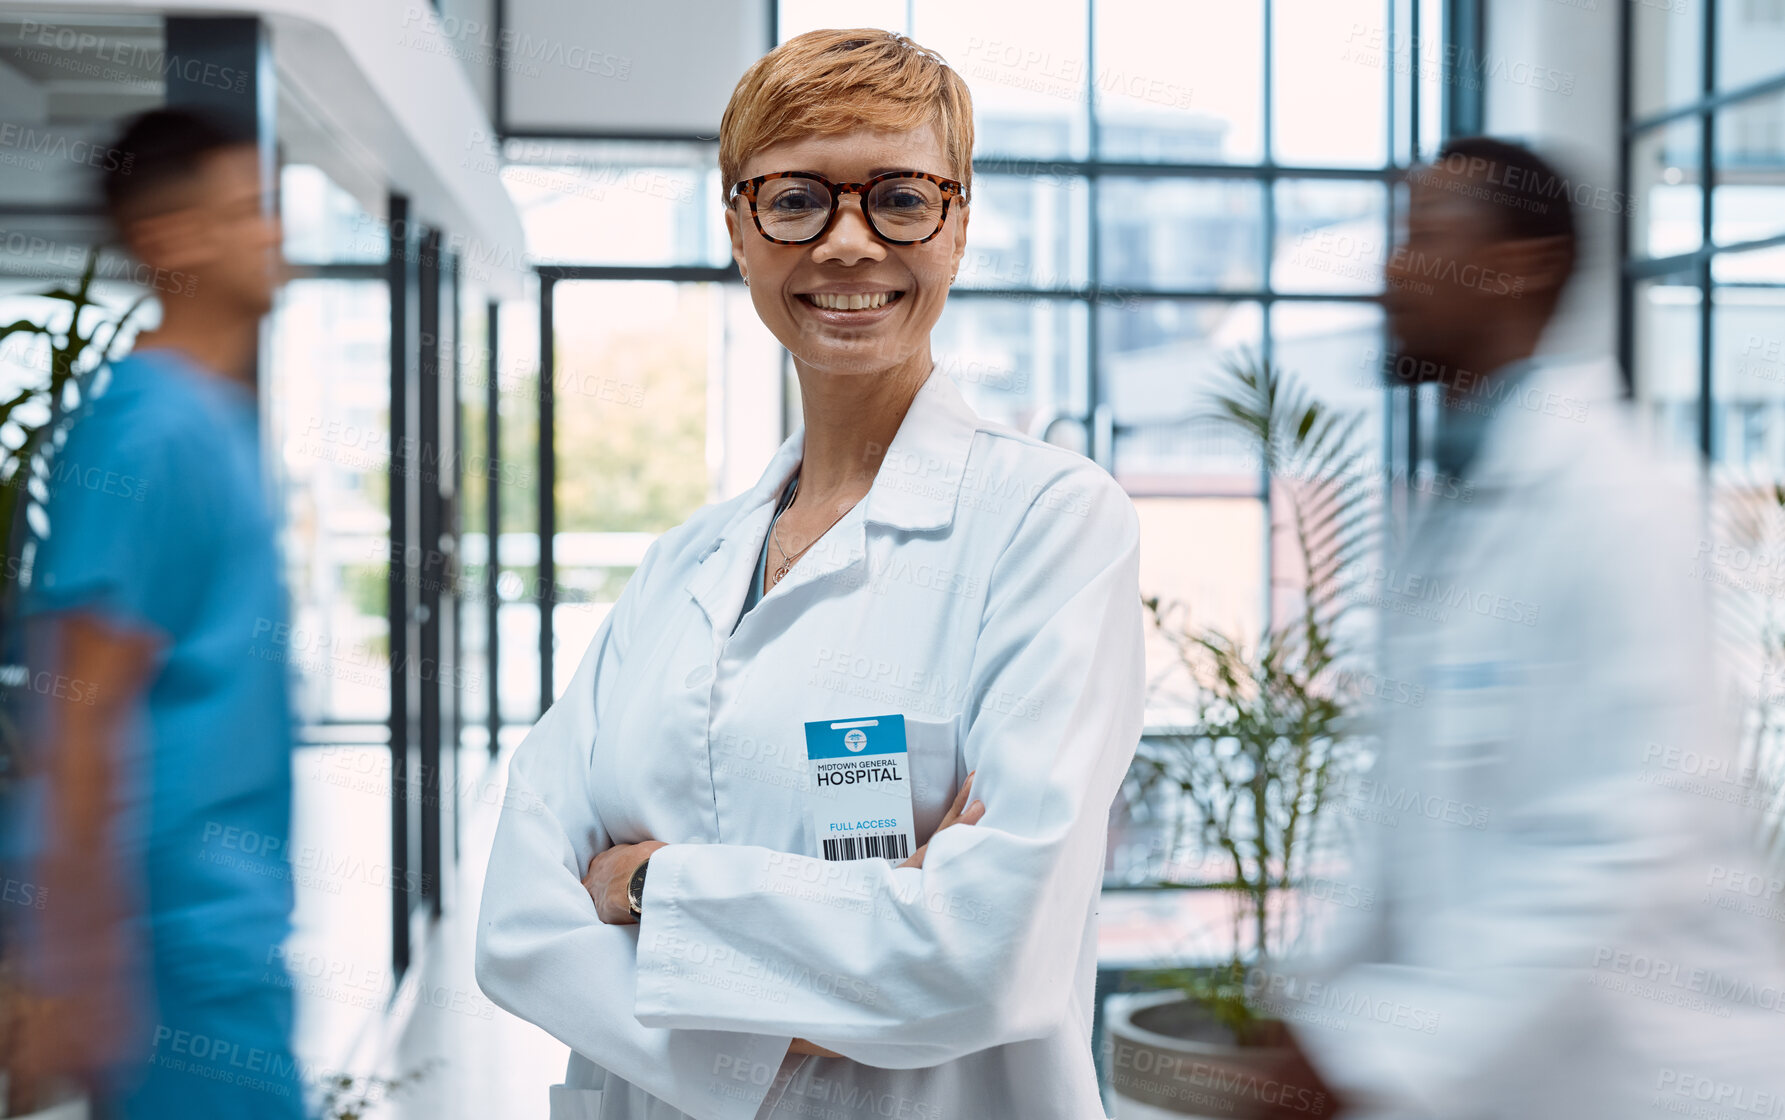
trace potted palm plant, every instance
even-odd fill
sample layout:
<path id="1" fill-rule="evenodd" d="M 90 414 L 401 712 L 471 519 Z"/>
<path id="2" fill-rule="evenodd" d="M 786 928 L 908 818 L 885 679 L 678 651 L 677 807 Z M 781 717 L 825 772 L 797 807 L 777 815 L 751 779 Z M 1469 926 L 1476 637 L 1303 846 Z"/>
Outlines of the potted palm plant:
<path id="1" fill-rule="evenodd" d="M 1323 810 L 1362 750 L 1354 730 L 1356 652 L 1348 642 L 1346 577 L 1376 540 L 1377 492 L 1359 434 L 1360 418 L 1333 411 L 1268 362 L 1243 355 L 1224 366 L 1224 381 L 1212 396 L 1212 415 L 1256 449 L 1271 486 L 1272 601 L 1290 605 L 1257 636 L 1194 624 L 1184 607 L 1151 599 L 1145 605 L 1158 632 L 1175 651 L 1191 688 L 1186 726 L 1147 735 L 1130 776 L 1142 796 L 1163 790 L 1179 815 L 1161 887 L 1217 889 L 1232 899 L 1232 956 L 1212 967 L 1178 968 L 1152 974 L 1163 990 L 1111 999 L 1109 1066 L 1119 1117 L 1328 1115 L 1332 1102 L 1286 1089 L 1279 1078 L 1287 1057 L 1285 1027 L 1260 998 L 1258 981 L 1297 939 L 1303 911 L 1294 897 L 1321 853 Z M 1216 881 L 1179 879 L 1182 848 L 1194 848 L 1195 865 L 1222 868 Z"/>

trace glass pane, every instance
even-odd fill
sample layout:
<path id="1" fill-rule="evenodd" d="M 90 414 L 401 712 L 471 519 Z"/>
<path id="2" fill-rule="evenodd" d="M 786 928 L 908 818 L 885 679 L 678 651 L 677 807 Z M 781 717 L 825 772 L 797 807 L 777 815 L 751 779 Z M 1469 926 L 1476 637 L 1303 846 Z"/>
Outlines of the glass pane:
<path id="1" fill-rule="evenodd" d="M 1263 0 L 1200 0 L 1164 5 L 1152 0 L 1099 0 L 1093 5 L 1096 19 L 1097 72 L 1094 79 L 1100 154 L 1107 159 L 1211 163 L 1257 163 L 1263 159 Z"/>
<path id="2" fill-rule="evenodd" d="M 501 528 L 497 546 L 499 611 L 498 694 L 503 723 L 531 723 L 540 716 L 538 541 L 538 428 L 539 418 L 538 307 L 527 301 L 504 302 L 499 311 L 499 330 L 504 361 L 499 402 L 500 462 L 509 469 L 497 471 L 490 490 L 498 499 Z"/>
<path id="3" fill-rule="evenodd" d="M 1273 12 L 1274 85 L 1273 120 L 1275 160 L 1286 165 L 1383 166 L 1388 162 L 1387 109 L 1388 76 L 1392 67 L 1410 65 L 1411 42 L 1398 35 L 1392 43 L 1386 30 L 1386 0 L 1275 0 Z"/>
<path id="4" fill-rule="evenodd" d="M 555 644 L 554 680 L 560 689 L 569 681 L 599 625 L 655 537 L 685 520 L 709 499 L 708 364 L 724 318 L 718 284 L 617 281 L 560 283 L 554 289 L 557 532 L 554 541 L 558 601 L 552 618 Z"/>
<path id="5" fill-rule="evenodd" d="M 1785 73 L 1785 0 L 1725 0 L 1716 6 L 1717 42 L 1717 86 L 1721 89 L 1730 89 Z"/>
<path id="6" fill-rule="evenodd" d="M 907 31 L 907 0 L 857 0 L 849 5 L 846 20 L 832 0 L 779 0 L 776 29 L 780 43 L 811 30 L 826 29 L 840 26 L 884 29 L 902 33 Z"/>
<path id="7" fill-rule="evenodd" d="M 1143 597 L 1154 597 L 1183 608 L 1167 615 L 1180 621 L 1187 616 L 1198 627 L 1213 627 L 1255 640 L 1261 625 L 1263 590 L 1264 506 L 1258 498 L 1203 498 L 1142 495 L 1134 498 L 1140 529 L 1140 587 Z M 1155 682 L 1147 696 L 1146 721 L 1149 726 L 1181 724 L 1192 711 L 1192 679 L 1173 646 L 1150 620 L 1145 632 L 1148 681 Z"/>
<path id="8" fill-rule="evenodd" d="M 1631 113 L 1636 119 L 1697 99 L 1703 88 L 1703 52 L 1705 7 L 1709 0 L 1647 0 L 1627 5 L 1631 27 Z"/>
<path id="9" fill-rule="evenodd" d="M 1359 508 L 1379 517 L 1390 490 L 1384 473 L 1391 462 L 1387 447 L 1388 392 L 1382 374 L 1385 338 L 1383 313 L 1376 303 L 1289 301 L 1273 304 L 1269 313 L 1274 365 L 1333 411 L 1358 418 L 1351 447 L 1361 458 L 1352 471 L 1352 493 L 1360 496 Z M 1283 520 L 1279 517 L 1273 570 L 1282 573 L 1299 571 L 1305 560 Z M 1291 580 L 1273 589 L 1272 618 L 1277 625 L 1305 608 L 1299 582 Z M 1295 486 L 1295 480 L 1277 480 L 1276 487 Z M 1363 620 L 1355 617 L 1351 625 L 1364 625 Z M 1279 501 L 1272 508 L 1285 508 Z"/>
<path id="10" fill-rule="evenodd" d="M 1630 170 L 1633 193 L 1629 218 L 1632 256 L 1664 257 L 1694 251 L 1702 245 L 1702 185 L 1700 147 L 1702 125 L 1698 118 L 1689 118 L 1641 134 L 1632 144 Z"/>
<path id="11" fill-rule="evenodd" d="M 593 264 L 666 265 L 724 265 L 730 262 L 729 240 L 725 228 L 715 146 L 706 144 L 510 140 L 503 145 L 501 178 L 522 217 L 529 257 L 536 261 Z M 495 167 L 497 156 L 480 152 L 472 157 Z"/>
<path id="12" fill-rule="evenodd" d="M 1654 443 L 1678 451 L 1695 450 L 1699 443 L 1700 359 L 1700 289 L 1692 278 L 1682 275 L 1637 282 L 1634 294 L 1634 384 L 1636 400 Z"/>
<path id="13" fill-rule="evenodd" d="M 392 923 L 389 917 L 393 886 L 403 882 L 403 873 L 392 871 L 391 752 L 386 744 L 332 743 L 303 749 L 294 756 L 290 848 L 294 889 L 293 931 L 279 952 L 280 964 L 292 974 L 296 1007 L 293 1048 L 300 1060 L 321 1061 L 327 1069 L 340 1060 L 343 1040 L 358 1036 L 397 989 L 392 970 Z M 409 872 L 417 886 L 423 878 L 418 870 Z"/>
<path id="14" fill-rule="evenodd" d="M 973 95 L 977 152 L 996 155 L 1082 158 L 1088 153 L 1086 0 L 976 0 L 971 5 L 952 0 L 912 0 L 914 39 L 939 53 L 964 77 Z"/>
<path id="15" fill-rule="evenodd" d="M 1370 293 L 1383 290 L 1383 266 L 1388 253 L 1387 186 L 1381 183 L 1328 180 L 1283 180 L 1275 183 L 1277 228 L 1272 273 L 1272 285 L 1283 291 Z"/>
<path id="16" fill-rule="evenodd" d="M 1132 492 L 1256 494 L 1258 485 L 1256 450 L 1238 443 L 1230 429 L 1205 417 L 1210 392 L 1227 382 L 1221 365 L 1261 346 L 1263 312 L 1257 303 L 1208 300 L 1128 300 L 1125 305 L 1099 306 L 1099 369 L 1102 400 L 1111 407 L 1116 427 L 1114 475 Z"/>
<path id="17" fill-rule="evenodd" d="M 281 170 L 279 207 L 284 237 L 284 253 L 289 261 L 300 263 L 375 263 L 389 259 L 389 233 L 381 215 L 375 216 L 366 212 L 355 197 L 335 184 L 323 171 L 315 166 L 292 164 Z"/>
<path id="18" fill-rule="evenodd" d="M 939 372 L 949 376 L 980 415 L 1035 434 L 1046 420 L 1056 415 L 1083 416 L 1086 412 L 1083 392 L 1088 306 L 1079 300 L 978 298 L 956 296 L 949 301 L 933 335 L 933 353 Z"/>
<path id="19" fill-rule="evenodd" d="M 1448 91 L 1441 56 L 1423 49 L 1417 75 L 1417 95 L 1420 99 L 1418 154 L 1420 159 L 1430 159 L 1436 156 L 1442 145 Z M 1420 10 L 1420 36 L 1422 43 L 1443 44 L 1448 41 L 1444 14 L 1448 6 L 1445 0 L 1416 0 Z"/>
<path id="20" fill-rule="evenodd" d="M 1370 302 L 1285 301 L 1274 304 L 1269 313 L 1274 362 L 1331 407 L 1373 416 L 1381 412 L 1386 383 L 1382 373 L 1386 340 L 1383 314 L 1378 304 Z"/>
<path id="21" fill-rule="evenodd" d="M 1718 111 L 1715 122 L 1715 169 L 1713 183 L 1713 240 L 1718 244 L 1730 244 L 1785 234 L 1785 91 L 1777 91 Z"/>
<path id="22" fill-rule="evenodd" d="M 488 686 L 490 675 L 487 608 L 489 600 L 486 581 L 491 553 L 486 521 L 491 478 L 500 476 L 500 464 L 492 460 L 487 438 L 488 390 L 498 358 L 490 352 L 487 309 L 482 292 L 467 284 L 461 287 L 458 346 L 460 447 L 462 458 L 458 507 L 458 588 L 459 660 L 464 669 L 464 685 L 457 694 L 466 742 L 487 746 Z"/>
<path id="23" fill-rule="evenodd" d="M 974 174 L 968 244 L 957 277 L 958 288 L 1026 289 L 1078 288 L 1086 284 L 1087 266 L 1088 191 L 1085 179 L 1039 172 L 1035 174 Z M 998 161 L 1014 166 L 1018 161 Z"/>
<path id="24" fill-rule="evenodd" d="M 1185 290 L 1229 289 L 1254 290 L 1262 286 L 1261 265 L 1263 255 L 1262 184 L 1255 181 L 1218 179 L 1170 179 L 1148 180 L 1114 178 L 1103 181 L 1099 204 L 1101 275 L 1104 286 Z"/>
<path id="25" fill-rule="evenodd" d="M 1718 256 L 1713 267 L 1711 346 L 1712 356 L 1714 415 L 1713 444 L 1718 460 L 1761 479 L 1785 476 L 1785 249 L 1774 249 Z"/>
<path id="26" fill-rule="evenodd" d="M 382 281 L 303 280 L 286 285 L 274 315 L 266 397 L 271 411 L 270 444 L 278 450 L 285 500 L 284 550 L 292 613 L 291 657 L 298 677 L 297 708 L 301 724 L 341 721 L 383 724 L 390 712 L 388 619 L 390 406 L 388 286 Z"/>

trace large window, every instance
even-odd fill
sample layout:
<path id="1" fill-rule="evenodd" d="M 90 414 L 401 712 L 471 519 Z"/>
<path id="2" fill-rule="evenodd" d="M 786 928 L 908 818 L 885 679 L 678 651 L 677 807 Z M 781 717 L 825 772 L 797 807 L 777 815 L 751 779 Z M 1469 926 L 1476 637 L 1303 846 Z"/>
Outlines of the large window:
<path id="1" fill-rule="evenodd" d="M 1433 153 L 1442 131 L 1444 12 L 1454 6 L 1428 0 L 1198 0 L 1166 5 L 1140 0 L 1000 0 L 914 0 L 865 8 L 857 19 L 905 33 L 943 55 L 966 78 L 975 99 L 977 141 L 969 250 L 934 344 L 937 361 L 981 413 L 1090 454 L 1136 497 L 1147 545 L 1143 592 L 1195 603 L 1199 617 L 1253 635 L 1271 616 L 1265 533 L 1271 500 L 1255 458 L 1202 414 L 1224 364 L 1246 354 L 1277 362 L 1334 405 L 1364 412 L 1386 458 L 1388 425 L 1400 407 L 1373 378 L 1385 345 L 1376 299 L 1395 221 L 1394 181 L 1410 162 Z M 782 0 L 779 29 L 782 40 L 838 20 L 825 5 Z M 1155 696 L 1155 718 L 1165 718 L 1172 697 Z"/>
<path id="2" fill-rule="evenodd" d="M 1134 0 L 899 0 L 857 8 L 848 22 L 895 29 L 942 53 L 972 87 L 976 113 L 972 232 L 954 293 L 933 339 L 937 364 L 982 414 L 1087 453 L 1135 494 L 1155 553 L 1147 592 L 1200 601 L 1235 629 L 1254 633 L 1270 619 L 1269 494 L 1257 462 L 1202 415 L 1224 364 L 1246 354 L 1280 363 L 1334 404 L 1363 412 L 1387 459 L 1389 425 L 1405 408 L 1373 380 L 1385 346 L 1376 300 L 1396 218 L 1395 181 L 1408 164 L 1436 148 L 1445 98 L 1443 0 L 1206 0 L 1168 6 Z M 515 601 L 501 638 L 504 719 L 529 719 L 539 708 L 538 681 L 562 687 L 586 633 L 644 539 L 666 527 L 595 492 L 591 480 L 619 471 L 629 481 L 610 487 L 685 513 L 747 487 L 797 415 L 796 386 L 732 281 L 713 141 L 699 138 L 511 137 L 503 144 L 501 176 L 519 207 L 548 295 L 551 449 L 540 470 L 555 492 L 547 547 L 518 520 L 500 552 L 536 592 Z M 705 380 L 706 410 L 674 410 L 676 430 L 644 433 L 630 410 L 565 388 L 584 372 L 668 402 L 683 366 Z M 780 39 L 838 21 L 834 9 L 798 0 L 777 4 Z M 629 460 L 571 468 L 596 430 Z M 704 453 L 705 480 L 686 473 L 694 453 Z M 554 601 L 543 637 L 538 603 Z"/>
<path id="3" fill-rule="evenodd" d="M 1740 474 L 1775 477 L 1785 472 L 1785 23 L 1776 4 L 1705 2 L 1632 5 L 1628 77 L 1633 115 L 1627 126 L 1629 255 L 1624 278 L 1625 322 L 1623 360 L 1633 372 L 1636 393 L 1660 439 L 1691 448 Z"/>

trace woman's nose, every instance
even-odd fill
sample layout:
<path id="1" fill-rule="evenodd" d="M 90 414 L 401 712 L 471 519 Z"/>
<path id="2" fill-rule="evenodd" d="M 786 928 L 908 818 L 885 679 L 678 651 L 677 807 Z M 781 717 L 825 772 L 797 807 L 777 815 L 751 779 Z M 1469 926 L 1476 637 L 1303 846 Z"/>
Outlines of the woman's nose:
<path id="1" fill-rule="evenodd" d="M 875 234 L 867 220 L 861 197 L 857 195 L 847 195 L 838 201 L 838 212 L 830 228 L 815 247 L 815 260 L 851 263 L 864 259 L 882 259 L 885 255 L 885 246 Z"/>

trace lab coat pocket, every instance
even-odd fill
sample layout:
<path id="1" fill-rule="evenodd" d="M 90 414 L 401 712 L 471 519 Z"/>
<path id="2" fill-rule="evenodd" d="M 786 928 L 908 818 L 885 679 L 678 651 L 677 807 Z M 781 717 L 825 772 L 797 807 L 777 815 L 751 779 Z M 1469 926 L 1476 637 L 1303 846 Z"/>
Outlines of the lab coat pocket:
<path id="1" fill-rule="evenodd" d="M 562 1084 L 550 1086 L 550 1120 L 601 1120 L 602 1106 L 604 1094 L 602 1090 L 572 1088 Z"/>
<path id="2" fill-rule="evenodd" d="M 913 824 L 916 844 L 926 843 L 938 826 L 957 792 L 965 773 L 960 767 L 960 743 L 957 720 L 923 720 L 907 716 L 905 720 L 906 742 L 912 779 Z"/>

